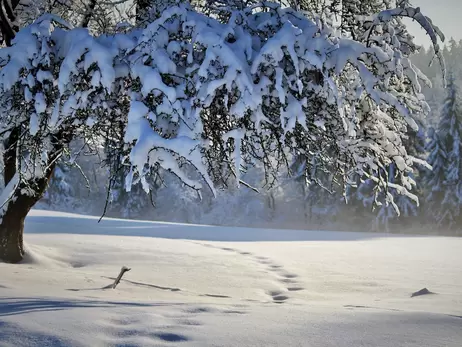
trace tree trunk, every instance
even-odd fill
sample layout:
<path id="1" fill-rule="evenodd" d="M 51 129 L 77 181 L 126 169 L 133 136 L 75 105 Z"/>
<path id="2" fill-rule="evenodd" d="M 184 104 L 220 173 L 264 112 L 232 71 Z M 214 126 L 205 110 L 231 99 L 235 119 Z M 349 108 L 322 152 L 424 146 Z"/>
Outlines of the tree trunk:
<path id="1" fill-rule="evenodd" d="M 62 144 L 58 142 L 55 146 L 53 151 L 49 156 L 49 164 L 43 177 L 35 178 L 22 182 L 19 178 L 17 170 L 17 149 L 20 131 L 18 127 L 12 130 L 8 139 L 4 145 L 5 148 L 3 156 L 4 168 L 4 178 L 5 190 L 10 189 L 12 193 L 9 199 L 2 201 L 5 205 L 0 207 L 0 211 L 4 211 L 0 217 L 0 260 L 10 263 L 16 263 L 22 260 L 24 255 L 23 233 L 25 219 L 30 210 L 43 195 L 48 185 L 55 167 L 56 161 L 61 152 Z"/>
<path id="2" fill-rule="evenodd" d="M 13 263 L 17 263 L 23 259 L 24 253 L 23 235 L 25 218 L 30 209 L 29 204 L 25 196 L 20 196 L 17 200 L 9 204 L 0 224 L 0 259 L 6 262 Z"/>
<path id="3" fill-rule="evenodd" d="M 18 179 L 18 186 L 14 188 L 11 198 L 4 205 L 0 207 L 0 211 L 4 211 L 0 217 L 0 260 L 12 263 L 16 263 L 22 260 L 24 255 L 23 233 L 25 219 L 30 210 L 35 204 L 43 196 L 55 167 L 56 160 L 60 154 L 63 145 L 57 142 L 54 153 L 50 154 L 49 165 L 44 177 L 33 179 L 27 182 L 20 182 Z M 20 139 L 20 128 L 17 127 L 12 130 L 8 139 L 4 144 L 3 162 L 4 168 L 3 174 L 5 187 L 14 179 L 17 174 L 17 157 L 18 143 Z M 15 17 L 14 13 L 21 0 L 0 0 L 0 30 L 3 40 L 7 46 L 11 46 L 12 41 L 18 28 L 14 25 Z M 24 190 L 33 192 L 33 196 L 21 193 Z"/>
<path id="4" fill-rule="evenodd" d="M 0 260 L 10 263 L 16 263 L 22 260 L 25 252 L 24 248 L 23 239 L 24 225 L 25 219 L 30 210 L 43 195 L 47 187 L 51 174 L 49 176 L 26 183 L 30 188 L 26 188 L 26 184 L 20 184 L 12 196 L 9 202 L 3 207 L 5 211 L 0 223 Z M 34 187 L 32 196 L 21 193 L 25 188 L 29 191 L 31 187 Z M 53 171 L 51 168 L 50 173 Z"/>

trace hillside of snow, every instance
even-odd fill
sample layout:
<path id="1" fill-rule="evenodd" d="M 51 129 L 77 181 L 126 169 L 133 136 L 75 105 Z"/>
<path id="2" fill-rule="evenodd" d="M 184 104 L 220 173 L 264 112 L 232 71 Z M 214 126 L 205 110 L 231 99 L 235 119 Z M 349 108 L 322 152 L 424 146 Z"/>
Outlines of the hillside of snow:
<path id="1" fill-rule="evenodd" d="M 308 346 L 312 347 L 347 346 L 455 346 L 462 346 L 462 238 L 426 237 L 381 234 L 232 228 L 106 219 L 97 224 L 99 218 L 37 210 L 32 211 L 26 222 L 27 259 L 20 265 L 0 264 L 0 346 L 205 346 Z M 131 268 L 116 289 L 107 289 L 124 265 Z M 426 287 L 435 294 L 411 297 L 411 293 Z"/>

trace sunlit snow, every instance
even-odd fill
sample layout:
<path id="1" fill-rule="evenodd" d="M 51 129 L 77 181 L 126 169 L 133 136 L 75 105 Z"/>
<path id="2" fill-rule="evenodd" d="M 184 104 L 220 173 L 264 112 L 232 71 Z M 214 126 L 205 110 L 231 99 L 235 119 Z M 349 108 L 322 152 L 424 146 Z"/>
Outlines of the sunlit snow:
<path id="1" fill-rule="evenodd" d="M 26 260 L 20 265 L 0 264 L 0 346 L 340 346 L 460 346 L 462 339 L 462 239 L 446 237 L 422 237 L 384 234 L 231 228 L 105 219 L 98 225 L 97 218 L 35 210 L 27 218 L 25 239 L 28 252 Z M 116 289 L 101 289 L 111 284 L 123 265 L 131 268 Z M 436 294 L 410 298 L 412 293 L 425 287 Z"/>

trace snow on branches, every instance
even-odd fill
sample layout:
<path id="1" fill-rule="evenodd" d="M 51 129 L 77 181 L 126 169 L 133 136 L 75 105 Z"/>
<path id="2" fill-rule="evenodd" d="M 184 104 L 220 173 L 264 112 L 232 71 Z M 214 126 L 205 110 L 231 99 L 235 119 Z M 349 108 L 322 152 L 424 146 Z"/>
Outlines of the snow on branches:
<path id="1" fill-rule="evenodd" d="M 40 176 L 71 140 L 80 137 L 106 137 L 111 127 L 122 124 L 122 134 L 113 140 L 123 141 L 124 164 L 132 168 L 126 180 L 126 188 L 140 181 L 147 192 L 150 188 L 145 178 L 153 167 L 161 167 L 179 177 L 183 183 L 195 189 L 201 189 L 201 181 L 213 190 L 230 174 L 240 183 L 240 171 L 257 162 L 264 164 L 268 179 L 276 177 L 281 166 L 289 167 L 294 158 L 302 161 L 304 170 L 309 171 L 312 163 L 334 172 L 346 182 L 351 173 L 367 174 L 384 188 L 389 187 L 384 168 L 394 162 L 401 184 L 392 187 L 409 196 L 413 181 L 409 178 L 414 160 L 406 151 L 403 143 L 408 125 L 415 126 L 414 117 L 428 109 L 420 93 L 419 80 L 422 76 L 398 47 L 374 45 L 344 37 L 321 21 L 311 20 L 290 8 L 282 8 L 275 4 L 257 4 L 223 13 L 217 18 L 200 13 L 186 3 L 167 7 L 148 27 L 123 34 L 93 36 L 85 29 L 71 27 L 58 18 L 46 15 L 19 32 L 11 47 L 0 49 L 0 134 L 5 142 L 13 129 L 20 129 L 18 170 L 23 179 Z M 191 174 L 192 167 L 198 175 Z"/>

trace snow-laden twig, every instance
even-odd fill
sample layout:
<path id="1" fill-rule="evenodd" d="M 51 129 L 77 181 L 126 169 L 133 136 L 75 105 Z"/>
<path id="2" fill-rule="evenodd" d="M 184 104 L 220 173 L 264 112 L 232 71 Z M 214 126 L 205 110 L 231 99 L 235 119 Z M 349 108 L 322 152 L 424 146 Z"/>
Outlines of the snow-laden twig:
<path id="1" fill-rule="evenodd" d="M 125 273 L 131 270 L 132 269 L 125 266 L 124 265 L 121 269 L 119 274 L 112 285 L 111 286 L 112 289 L 115 289 L 116 287 L 120 282 L 122 278 Z"/>

